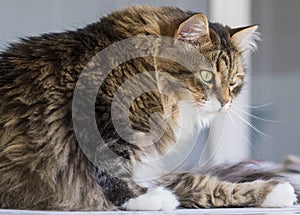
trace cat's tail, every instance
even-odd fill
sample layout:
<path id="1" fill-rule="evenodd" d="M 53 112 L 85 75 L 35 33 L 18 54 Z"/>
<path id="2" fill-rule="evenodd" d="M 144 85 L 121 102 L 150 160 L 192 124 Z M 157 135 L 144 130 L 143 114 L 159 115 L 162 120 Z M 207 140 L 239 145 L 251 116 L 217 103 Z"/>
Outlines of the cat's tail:
<path id="1" fill-rule="evenodd" d="M 293 155 L 288 155 L 282 163 L 277 163 L 262 161 L 251 160 L 234 163 L 230 163 L 209 167 L 206 169 L 194 169 L 191 171 L 203 174 L 215 176 L 222 180 L 238 183 L 243 182 L 249 182 L 257 180 L 279 179 L 287 181 L 293 185 L 296 194 L 299 202 L 300 202 L 300 157 Z"/>

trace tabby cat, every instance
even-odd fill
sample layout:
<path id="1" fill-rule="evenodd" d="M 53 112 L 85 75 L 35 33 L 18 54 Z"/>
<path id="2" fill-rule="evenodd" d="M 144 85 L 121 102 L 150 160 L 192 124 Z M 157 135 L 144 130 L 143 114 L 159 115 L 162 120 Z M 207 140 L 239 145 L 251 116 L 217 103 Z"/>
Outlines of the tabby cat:
<path id="1" fill-rule="evenodd" d="M 95 23 L 78 30 L 59 33 L 44 34 L 40 36 L 24 38 L 19 42 L 12 44 L 0 54 L 0 93 L 1 97 L 0 116 L 0 208 L 52 210 L 168 210 L 179 207 L 192 208 L 236 207 L 290 207 L 296 200 L 296 194 L 292 185 L 271 172 L 264 172 L 249 169 L 237 178 L 236 169 L 248 167 L 240 164 L 233 167 L 193 173 L 189 172 L 170 171 L 169 164 L 185 150 L 189 148 L 194 124 L 202 129 L 217 113 L 230 109 L 233 100 L 240 92 L 243 84 L 244 72 L 242 57 L 253 45 L 257 29 L 256 25 L 234 29 L 217 23 L 210 23 L 204 14 L 168 7 L 136 6 L 113 12 Z M 98 141 L 97 136 L 90 132 L 93 124 L 89 117 L 94 114 L 98 132 L 104 141 Z M 103 51 L 110 47 L 119 47 L 117 43 L 130 38 L 134 39 L 112 53 Z M 106 61 L 100 65 L 91 60 L 99 53 L 104 53 Z M 129 81 L 141 74 L 148 74 L 146 79 L 141 78 L 130 87 Z M 125 63 L 114 60 L 127 54 L 129 58 Z M 177 62 L 172 57 L 172 47 L 180 57 Z M 116 65 L 105 77 L 103 71 L 111 65 Z M 143 54 L 136 57 L 130 57 L 131 53 L 138 51 Z M 91 98 L 90 93 L 96 89 L 96 98 Z M 128 107 L 122 104 L 123 100 L 130 100 Z M 119 92 L 116 108 L 112 108 Z M 86 106 L 90 101 L 92 105 L 92 111 Z M 192 69 L 188 68 L 191 64 L 196 65 Z M 139 88 L 144 91 L 137 95 Z M 172 155 L 160 160 L 165 155 Z M 123 112 L 127 117 L 125 121 Z"/>

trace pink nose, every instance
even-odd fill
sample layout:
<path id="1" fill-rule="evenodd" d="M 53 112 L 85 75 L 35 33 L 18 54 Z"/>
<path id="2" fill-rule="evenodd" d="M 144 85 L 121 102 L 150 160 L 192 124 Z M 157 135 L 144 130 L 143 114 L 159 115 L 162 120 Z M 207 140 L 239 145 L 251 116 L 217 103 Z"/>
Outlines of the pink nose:
<path id="1" fill-rule="evenodd" d="M 226 104 L 230 102 L 230 99 L 225 99 L 221 101 L 220 100 L 221 107 L 225 106 Z"/>

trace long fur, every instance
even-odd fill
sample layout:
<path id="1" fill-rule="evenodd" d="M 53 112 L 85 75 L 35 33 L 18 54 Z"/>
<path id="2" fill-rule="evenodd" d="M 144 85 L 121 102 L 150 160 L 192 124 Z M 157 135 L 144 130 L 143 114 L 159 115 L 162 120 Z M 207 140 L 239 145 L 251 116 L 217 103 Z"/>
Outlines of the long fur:
<path id="1" fill-rule="evenodd" d="M 208 23 L 205 16 L 171 7 L 156 8 L 147 6 L 137 6 L 114 12 L 97 22 L 77 30 L 59 33 L 46 34 L 36 37 L 23 38 L 17 43 L 12 44 L 0 54 L 0 93 L 1 97 L 0 116 L 0 208 L 54 210 L 116 210 L 132 200 L 144 195 L 148 189 L 139 185 L 134 179 L 136 168 L 147 155 L 165 155 L 176 142 L 176 131 L 181 128 L 177 121 L 181 114 L 178 102 L 185 99 L 193 102 L 193 106 L 202 109 L 209 99 L 207 89 L 222 104 L 237 96 L 241 90 L 244 73 L 242 65 L 241 51 L 231 40 L 231 28 L 217 23 Z M 162 186 L 168 189 L 166 196 L 174 193 L 182 206 L 192 208 L 206 207 L 261 206 L 267 197 L 282 181 L 273 175 L 259 172 L 236 171 L 242 169 L 246 169 L 247 165 L 216 168 L 208 172 L 196 173 L 171 173 L 150 181 L 151 186 Z M 195 22 L 195 18 L 206 25 L 198 38 L 191 28 L 192 37 L 177 38 L 188 46 L 182 49 L 182 58 L 195 62 L 199 62 L 198 58 L 189 54 L 190 46 L 200 52 L 213 65 L 214 71 L 210 71 L 219 82 L 215 87 L 206 82 L 206 89 L 199 75 L 195 75 L 179 64 L 172 61 L 151 56 L 133 59 L 116 67 L 105 79 L 99 89 L 95 104 L 96 121 L 98 130 L 107 144 L 99 143 L 95 136 L 88 133 L 90 125 L 86 120 L 89 113 L 72 107 L 73 98 L 75 87 L 84 89 L 83 98 L 78 104 L 82 107 L 91 100 L 88 87 L 90 83 L 97 85 L 96 78 L 99 71 L 97 65 L 88 62 L 100 51 L 114 43 L 133 36 L 147 42 L 135 44 L 146 54 L 154 50 L 153 44 L 142 39 L 148 35 L 174 37 L 180 34 L 180 29 L 185 29 L 183 25 Z M 156 71 L 156 76 L 140 84 L 142 88 L 154 83 L 158 90 L 146 92 L 136 98 L 127 111 L 133 133 L 128 133 L 125 139 L 118 134 L 112 122 L 111 105 L 117 91 L 127 80 L 146 71 Z M 171 113 L 171 120 L 165 123 L 165 131 L 160 139 L 150 146 L 143 145 L 147 140 L 141 137 L 156 138 L 156 133 L 152 131 L 150 116 L 154 113 L 167 114 Z M 79 133 L 90 146 L 95 146 L 95 150 L 105 151 L 100 156 L 101 162 L 96 165 L 81 148 L 75 134 L 73 122 L 82 123 L 83 126 Z M 86 66 L 90 69 L 90 75 L 84 83 L 78 84 L 79 77 Z M 229 81 L 237 74 L 240 80 L 228 93 Z M 121 52 L 107 53 L 107 59 L 112 61 Z M 130 88 L 124 95 L 132 95 L 137 88 Z M 111 150 L 117 158 L 107 156 L 105 150 Z M 167 88 L 179 80 L 178 88 Z M 154 124 L 160 128 L 157 122 L 165 121 L 154 117 Z M 130 47 L 124 47 L 125 53 L 132 53 Z M 126 138 L 136 140 L 136 144 L 130 143 Z M 121 120 L 120 128 L 128 126 Z M 160 94 L 163 87 L 167 96 Z M 293 203 L 293 194 L 287 193 L 292 197 L 289 202 Z M 122 118 L 116 113 L 117 120 Z M 266 181 L 257 181 L 258 177 Z M 189 90 L 189 97 L 184 93 Z"/>

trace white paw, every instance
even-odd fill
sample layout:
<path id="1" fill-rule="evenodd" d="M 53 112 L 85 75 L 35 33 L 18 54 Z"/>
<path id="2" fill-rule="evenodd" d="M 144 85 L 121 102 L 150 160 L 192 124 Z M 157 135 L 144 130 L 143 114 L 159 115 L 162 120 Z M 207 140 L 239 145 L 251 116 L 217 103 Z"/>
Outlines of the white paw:
<path id="1" fill-rule="evenodd" d="M 151 190 L 148 190 L 148 192 L 133 199 L 128 200 L 123 206 L 126 210 L 135 210 L 133 211 L 150 210 L 154 211 L 163 210 L 172 210 L 176 209 L 179 205 L 179 202 L 174 194 L 170 191 L 161 187 L 157 187 Z"/>
<path id="2" fill-rule="evenodd" d="M 297 200 L 294 190 L 293 186 L 289 183 L 287 182 L 276 185 L 275 187 L 267 196 L 265 201 L 263 202 L 262 207 L 291 207 Z"/>

